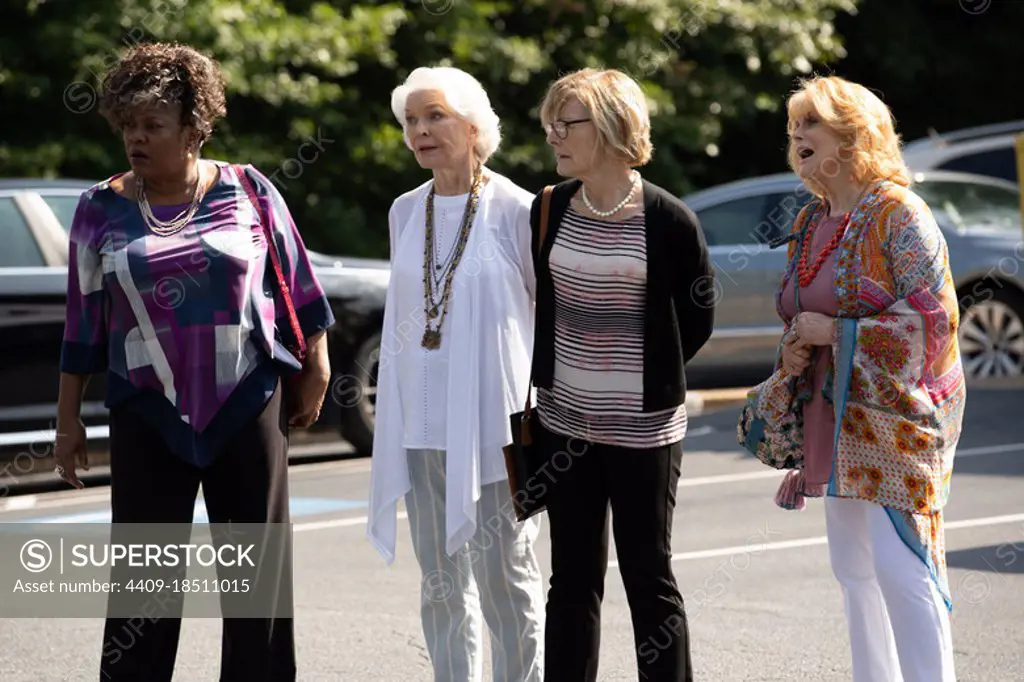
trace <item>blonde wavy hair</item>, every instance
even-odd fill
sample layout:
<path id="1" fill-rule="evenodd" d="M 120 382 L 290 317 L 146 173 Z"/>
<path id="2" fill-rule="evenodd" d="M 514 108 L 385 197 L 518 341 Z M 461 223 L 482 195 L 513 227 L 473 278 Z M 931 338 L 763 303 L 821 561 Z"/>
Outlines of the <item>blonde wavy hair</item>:
<path id="1" fill-rule="evenodd" d="M 540 120 L 545 126 L 552 122 L 569 99 L 575 95 L 588 111 L 598 133 L 598 150 L 625 160 L 630 167 L 644 166 L 652 159 L 653 147 L 650 137 L 651 127 L 648 104 L 644 92 L 636 81 L 622 71 L 612 69 L 604 70 L 585 68 L 562 77 L 549 88 L 540 106 Z"/>
<path id="2" fill-rule="evenodd" d="M 789 141 L 787 155 L 790 168 L 796 173 L 799 163 L 793 133 L 798 121 L 812 113 L 840 138 L 840 160 L 848 161 L 855 179 L 859 182 L 873 183 L 884 179 L 907 188 L 911 183 L 911 175 L 903 159 L 901 139 L 895 129 L 895 119 L 891 111 L 877 96 L 864 86 L 836 76 L 818 76 L 802 81 L 799 89 L 790 96 L 787 103 Z M 823 198 L 826 190 L 820 181 L 812 177 L 803 179 L 809 190 Z"/>

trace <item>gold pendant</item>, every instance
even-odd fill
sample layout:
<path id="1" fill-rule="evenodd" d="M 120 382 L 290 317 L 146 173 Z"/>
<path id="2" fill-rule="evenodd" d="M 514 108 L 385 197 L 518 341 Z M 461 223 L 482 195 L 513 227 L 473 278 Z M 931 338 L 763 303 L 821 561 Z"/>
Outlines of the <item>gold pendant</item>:
<path id="1" fill-rule="evenodd" d="M 436 305 L 427 310 L 427 315 L 428 319 L 435 319 L 438 315 L 438 310 Z"/>
<path id="2" fill-rule="evenodd" d="M 421 343 L 424 348 L 432 350 L 435 350 L 439 348 L 441 343 L 441 336 L 439 330 L 433 330 L 428 328 L 424 332 Z"/>

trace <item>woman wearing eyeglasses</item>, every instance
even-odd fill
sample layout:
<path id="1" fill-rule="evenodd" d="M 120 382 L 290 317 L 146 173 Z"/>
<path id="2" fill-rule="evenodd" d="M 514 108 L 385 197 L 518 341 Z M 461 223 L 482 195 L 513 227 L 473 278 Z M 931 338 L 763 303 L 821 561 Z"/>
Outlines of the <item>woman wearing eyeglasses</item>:
<path id="1" fill-rule="evenodd" d="M 648 109 L 639 86 L 622 72 L 586 69 L 557 80 L 544 99 L 540 115 L 561 176 L 571 178 L 553 187 L 546 235 L 536 263 L 537 291 L 533 378 L 538 390 L 539 443 L 544 452 L 573 454 L 571 465 L 554 467 L 547 498 L 552 548 L 552 571 L 546 618 L 546 679 L 566 682 L 597 680 L 601 607 L 608 556 L 608 514 L 611 507 L 618 559 L 631 611 L 640 674 L 649 682 L 693 680 L 684 605 L 671 568 L 671 527 L 687 422 L 684 368 L 711 336 L 716 295 L 712 266 L 697 216 L 679 200 L 633 170 L 646 164 L 652 155 Z M 542 198 L 534 200 L 531 219 L 534 253 L 538 247 Z"/>

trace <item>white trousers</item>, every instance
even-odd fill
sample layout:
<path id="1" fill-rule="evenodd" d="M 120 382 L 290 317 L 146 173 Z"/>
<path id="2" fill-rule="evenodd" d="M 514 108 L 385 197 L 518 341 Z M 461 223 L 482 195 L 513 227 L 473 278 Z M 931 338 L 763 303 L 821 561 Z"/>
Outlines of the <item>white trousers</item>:
<path id="1" fill-rule="evenodd" d="M 956 682 L 949 612 L 924 563 L 902 540 L 884 507 L 868 501 L 827 497 L 824 501 L 830 558 L 833 572 L 842 587 L 852 653 L 853 682 Z"/>
<path id="2" fill-rule="evenodd" d="M 415 555 L 422 571 L 421 610 L 422 627 L 436 682 L 480 682 L 483 678 L 483 626 L 485 622 L 491 637 L 493 682 L 543 682 L 543 656 L 545 603 L 543 579 L 533 546 L 539 533 L 539 520 L 535 517 L 522 523 L 516 522 L 507 481 L 482 486 L 477 512 L 477 529 L 474 539 L 452 556 L 445 555 L 445 452 L 436 450 L 409 450 L 408 459 L 412 487 L 405 497 Z"/>

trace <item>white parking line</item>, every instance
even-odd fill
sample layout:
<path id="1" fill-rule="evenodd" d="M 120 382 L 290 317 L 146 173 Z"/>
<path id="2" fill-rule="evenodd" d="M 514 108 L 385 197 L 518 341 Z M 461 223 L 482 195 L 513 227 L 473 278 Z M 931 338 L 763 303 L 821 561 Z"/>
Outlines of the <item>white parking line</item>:
<path id="1" fill-rule="evenodd" d="M 365 526 L 368 520 L 365 515 L 360 517 L 354 517 L 321 521 L 298 523 L 293 524 L 293 532 L 303 532 L 328 529 L 341 527 L 360 526 Z M 396 518 L 400 520 L 407 518 L 407 512 L 398 512 Z"/>
<path id="2" fill-rule="evenodd" d="M 82 506 L 109 501 L 109 487 L 105 490 L 93 493 L 88 493 L 71 490 L 54 493 L 34 494 L 12 496 L 0 501 L 0 512 L 33 509 L 45 509 L 69 506 Z"/>
<path id="3" fill-rule="evenodd" d="M 736 482 L 762 479 L 777 478 L 787 472 L 781 470 L 767 469 L 758 471 L 733 474 L 714 475 L 701 477 L 681 478 L 678 484 L 678 488 Z M 967 448 L 957 451 L 956 458 L 1003 454 L 1013 452 L 1024 451 L 1024 442 L 989 446 L 985 446 L 973 448 Z"/>
<path id="4" fill-rule="evenodd" d="M 678 553 L 672 555 L 672 562 L 705 559 L 733 556 L 740 554 L 757 554 L 767 551 L 775 551 L 813 546 L 827 545 L 827 536 L 818 536 L 792 540 L 773 542 L 766 542 L 762 544 L 752 543 L 737 546 Z M 992 526 L 1013 523 L 1024 522 L 1024 513 L 986 517 L 949 522 L 946 525 L 946 530 L 953 530 Z M 609 567 L 618 567 L 618 562 L 614 560 L 608 562 Z"/>
<path id="5" fill-rule="evenodd" d="M 827 536 L 818 536 L 791 540 L 750 544 L 672 554 L 672 562 L 699 560 L 733 556 L 740 554 L 756 554 L 768 551 L 775 551 L 827 545 Z M 968 529 L 1024 522 L 1024 513 L 984 517 L 948 522 L 945 530 Z M 360 517 L 294 524 L 293 532 L 304 532 L 342 527 L 363 526 L 367 520 L 365 516 Z M 610 568 L 619 566 L 618 560 L 611 560 L 607 563 Z M 397 519 L 407 519 L 406 512 L 398 512 Z"/>
<path id="6" fill-rule="evenodd" d="M 734 474 L 727 474 L 688 478 L 681 478 L 677 487 L 681 488 L 724 483 L 728 483 L 769 478 L 780 478 L 786 471 L 772 470 L 767 470 Z"/>
<path id="7" fill-rule="evenodd" d="M 109 501 L 109 487 L 96 492 L 63 491 L 56 493 L 48 493 L 13 496 L 0 500 L 0 513 L 14 511 L 23 511 L 29 509 L 47 509 L 71 506 L 82 506 Z M 786 472 L 772 469 L 762 469 L 757 471 L 686 478 L 679 479 L 679 488 L 732 483 L 763 479 L 778 478 Z M 956 454 L 957 458 L 994 455 L 1024 451 L 1024 442 L 961 449 Z M 294 475 L 300 475 L 306 472 L 318 474 L 324 471 L 337 469 L 337 462 L 326 462 L 302 466 Z M 369 472 L 370 463 L 367 461 L 361 460 L 346 464 L 345 471 L 336 472 L 344 475 Z M 364 516 L 361 521 L 357 519 L 338 519 L 350 522 L 341 525 L 355 525 L 366 520 Z"/>
<path id="8" fill-rule="evenodd" d="M 334 441 L 323 443 L 314 443 L 298 444 L 289 446 L 288 452 L 290 456 L 321 456 L 351 454 L 354 452 L 354 448 L 346 442 L 342 441 Z"/>

